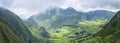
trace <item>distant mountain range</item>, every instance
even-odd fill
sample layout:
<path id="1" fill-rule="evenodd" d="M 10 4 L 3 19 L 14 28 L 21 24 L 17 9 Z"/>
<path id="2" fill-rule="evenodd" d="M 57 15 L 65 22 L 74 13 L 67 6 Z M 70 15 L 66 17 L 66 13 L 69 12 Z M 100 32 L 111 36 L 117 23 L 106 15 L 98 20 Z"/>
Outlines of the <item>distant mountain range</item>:
<path id="1" fill-rule="evenodd" d="M 50 10 L 45 13 L 41 13 L 37 15 L 32 16 L 27 20 L 34 24 L 46 27 L 46 26 L 49 27 L 55 28 L 60 27 L 62 27 L 64 25 L 74 25 L 78 23 L 79 21 L 88 20 L 99 20 L 97 19 L 102 20 L 110 20 L 113 16 L 115 13 L 115 12 L 108 11 L 104 10 L 99 10 L 87 12 L 79 12 L 74 9 L 70 7 L 66 9 L 64 9 L 56 7 L 57 8 L 54 8 Z"/>

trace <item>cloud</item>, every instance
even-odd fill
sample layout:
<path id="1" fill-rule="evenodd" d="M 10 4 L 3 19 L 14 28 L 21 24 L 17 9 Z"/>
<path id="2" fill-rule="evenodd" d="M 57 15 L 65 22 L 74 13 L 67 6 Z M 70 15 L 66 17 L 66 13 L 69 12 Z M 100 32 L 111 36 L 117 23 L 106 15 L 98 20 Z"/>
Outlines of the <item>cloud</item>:
<path id="1" fill-rule="evenodd" d="M 30 17 L 30 16 L 37 13 L 38 12 L 32 12 L 27 9 L 23 8 L 11 8 L 11 11 L 18 15 L 19 16 L 21 17 L 19 18 L 26 19 Z"/>
<path id="2" fill-rule="evenodd" d="M 48 0 L 50 1 L 46 0 L 15 0 L 13 4 L 12 3 L 12 7 L 19 8 L 23 8 L 31 10 L 35 10 L 35 11 L 37 10 L 42 11 L 40 10 L 44 10 L 49 7 L 53 7 L 58 5 L 61 4 L 61 1 L 53 0 Z"/>
<path id="3" fill-rule="evenodd" d="M 71 7 L 77 10 L 78 11 L 85 11 L 98 10 L 98 9 L 101 10 L 106 10 L 115 11 L 120 10 L 120 0 L 0 0 L 0 6 L 4 7 L 11 10 L 12 11 L 22 18 L 25 19 L 31 16 L 32 15 L 42 12 L 44 12 L 48 9 L 49 9 L 53 8 L 57 6 L 58 7 L 65 8 L 63 9 L 70 7 Z"/>
<path id="4" fill-rule="evenodd" d="M 48 1 L 49 0 L 14 0 L 14 1 L 11 6 L 11 7 L 8 8 L 17 14 L 17 15 L 24 19 L 25 19 L 31 16 L 32 15 L 37 14 L 35 13 L 45 12 L 48 8 L 52 8 L 61 4 L 62 4 L 62 1 L 57 0 L 59 1 L 52 0 Z M 23 10 L 23 11 L 22 12 L 22 10 Z"/>
<path id="5" fill-rule="evenodd" d="M 4 7 L 8 7 L 12 4 L 14 0 L 0 0 L 0 6 Z"/>
<path id="6" fill-rule="evenodd" d="M 60 6 L 63 8 L 72 7 L 77 10 L 80 11 L 84 11 L 97 10 L 99 9 L 104 10 L 108 10 L 115 11 L 120 10 L 120 2 L 119 4 L 120 0 L 68 0 L 62 5 Z"/>

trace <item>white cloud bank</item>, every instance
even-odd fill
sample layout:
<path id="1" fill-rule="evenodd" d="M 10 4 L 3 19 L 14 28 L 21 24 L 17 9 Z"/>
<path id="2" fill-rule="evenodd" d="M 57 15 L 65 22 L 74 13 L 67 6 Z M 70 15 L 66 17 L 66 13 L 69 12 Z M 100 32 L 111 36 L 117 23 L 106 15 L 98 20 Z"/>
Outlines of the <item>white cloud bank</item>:
<path id="1" fill-rule="evenodd" d="M 98 9 L 101 10 L 105 10 L 116 11 L 120 10 L 120 0 L 0 0 L 0 6 L 4 7 L 11 10 L 12 11 L 22 18 L 25 19 L 31 16 L 32 15 L 36 14 L 40 12 L 43 12 L 47 9 L 52 8 L 57 6 L 58 7 L 65 8 L 63 9 L 70 7 L 71 7 L 77 10 L 78 11 L 85 11 L 98 10 Z"/>

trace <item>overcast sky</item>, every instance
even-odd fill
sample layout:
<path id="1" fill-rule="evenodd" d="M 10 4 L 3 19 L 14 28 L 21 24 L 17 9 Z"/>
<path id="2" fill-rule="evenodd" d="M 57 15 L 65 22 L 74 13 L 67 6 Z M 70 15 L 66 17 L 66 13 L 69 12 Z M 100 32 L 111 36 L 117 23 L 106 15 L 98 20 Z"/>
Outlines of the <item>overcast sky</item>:
<path id="1" fill-rule="evenodd" d="M 71 7 L 77 10 L 78 11 L 85 11 L 98 10 L 98 9 L 101 10 L 105 10 L 116 11 L 120 10 L 120 0 L 0 0 L 0 7 L 3 7 L 8 9 L 12 11 L 22 18 L 25 19 L 31 16 L 31 15 L 38 14 L 40 12 L 45 12 L 45 10 L 56 7 L 56 6 L 58 7 L 65 8 L 63 9 L 70 7 Z"/>

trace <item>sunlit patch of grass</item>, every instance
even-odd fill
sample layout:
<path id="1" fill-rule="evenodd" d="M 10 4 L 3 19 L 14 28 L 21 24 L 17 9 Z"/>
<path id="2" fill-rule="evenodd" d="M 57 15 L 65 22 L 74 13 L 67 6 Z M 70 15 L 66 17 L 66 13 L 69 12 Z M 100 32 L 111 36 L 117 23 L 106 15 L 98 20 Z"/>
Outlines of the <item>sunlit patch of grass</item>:
<path id="1" fill-rule="evenodd" d="M 64 35 L 69 33 L 70 31 L 64 27 L 64 28 L 56 30 L 51 30 L 48 32 L 52 35 L 50 36 L 62 38 Z M 60 31 L 58 33 L 55 31 Z"/>
<path id="2" fill-rule="evenodd" d="M 98 20 L 96 21 L 84 21 L 77 23 L 80 25 L 89 25 L 90 26 L 95 25 L 99 25 L 104 24 L 104 21 L 102 20 Z"/>
<path id="3" fill-rule="evenodd" d="M 50 28 L 50 29 L 46 29 L 47 32 L 49 32 L 50 35 L 51 36 L 51 38 L 44 38 L 39 35 L 40 32 L 38 28 L 36 29 L 36 27 L 33 27 L 33 29 L 31 30 L 33 35 L 34 35 L 35 37 L 37 37 L 37 38 L 43 38 L 43 39 L 47 39 L 55 43 L 72 43 L 69 41 L 74 40 L 76 36 L 77 37 L 75 33 L 77 32 L 77 33 L 79 33 L 84 30 L 86 31 L 85 34 L 82 35 L 88 35 L 86 33 L 89 33 L 89 34 L 94 34 L 100 30 L 100 25 L 104 25 L 105 22 L 104 20 L 96 20 L 96 21 L 93 21 L 91 20 L 92 21 L 84 20 L 84 21 L 80 21 L 80 22 L 78 22 L 78 24 L 76 24 L 75 26 L 78 26 L 75 28 L 68 25 L 68 26 L 63 26 L 61 28 L 57 28 L 58 29 Z M 73 37 L 73 38 L 69 38 L 69 37 Z M 78 37 L 80 37 L 78 36 Z M 35 28 L 35 29 L 34 29 Z M 83 38 L 84 39 L 84 38 Z M 90 40 L 91 41 L 91 40 Z M 58 42 L 59 41 L 59 42 Z"/>

